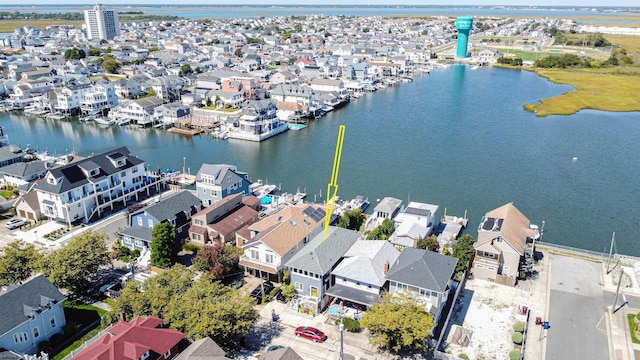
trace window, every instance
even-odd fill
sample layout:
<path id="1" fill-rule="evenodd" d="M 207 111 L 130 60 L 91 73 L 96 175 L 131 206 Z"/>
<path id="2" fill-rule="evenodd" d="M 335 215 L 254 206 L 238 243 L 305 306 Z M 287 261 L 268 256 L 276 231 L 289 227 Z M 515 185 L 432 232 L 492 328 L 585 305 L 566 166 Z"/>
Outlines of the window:
<path id="1" fill-rule="evenodd" d="M 497 269 L 495 267 L 487 266 L 487 270 L 494 271 Z"/>
<path id="2" fill-rule="evenodd" d="M 479 268 L 484 268 L 484 265 L 482 264 L 476 264 L 476 267 Z"/>
<path id="3" fill-rule="evenodd" d="M 143 219 L 140 217 L 139 216 L 137 220 L 138 226 L 143 226 Z"/>
<path id="4" fill-rule="evenodd" d="M 318 297 L 318 288 L 314 286 L 310 286 L 310 296 L 314 297 Z"/>
<path id="5" fill-rule="evenodd" d="M 38 327 L 34 327 L 33 330 L 33 334 L 34 338 L 40 337 L 39 336 L 39 329 Z"/>
<path id="6" fill-rule="evenodd" d="M 258 260 L 259 260 L 259 254 L 257 250 L 253 250 L 253 249 L 250 251 L 251 259 Z"/>
<path id="7" fill-rule="evenodd" d="M 295 282 L 295 289 L 299 291 L 302 291 L 303 289 L 303 284 L 299 282 Z"/>
<path id="8" fill-rule="evenodd" d="M 203 194 L 207 194 L 207 189 L 203 189 Z"/>
<path id="9" fill-rule="evenodd" d="M 273 263 L 274 261 L 273 255 L 271 254 L 266 254 L 266 262 L 269 263 Z"/>
<path id="10" fill-rule="evenodd" d="M 148 226 L 149 228 L 153 228 L 154 224 L 153 226 L 153 221 L 152 219 L 148 219 Z"/>
<path id="11" fill-rule="evenodd" d="M 55 328 L 56 326 L 56 324 L 55 317 L 51 317 L 50 320 L 50 322 L 51 328 Z"/>
<path id="12" fill-rule="evenodd" d="M 166 359 L 170 357 L 171 355 L 171 351 L 170 348 L 167 352 L 167 353 L 164 354 L 164 359 Z"/>
<path id="13" fill-rule="evenodd" d="M 203 221 L 199 219 L 197 219 L 193 222 L 195 222 L 195 225 L 201 226 L 203 225 Z"/>

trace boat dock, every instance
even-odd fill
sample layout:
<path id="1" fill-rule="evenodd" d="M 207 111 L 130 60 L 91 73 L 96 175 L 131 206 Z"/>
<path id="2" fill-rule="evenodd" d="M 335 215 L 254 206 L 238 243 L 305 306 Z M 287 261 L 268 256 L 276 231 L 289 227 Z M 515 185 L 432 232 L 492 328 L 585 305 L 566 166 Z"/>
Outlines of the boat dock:
<path id="1" fill-rule="evenodd" d="M 448 215 L 446 215 L 446 208 L 445 213 L 435 233 L 437 236 L 438 243 L 442 246 L 448 246 L 452 242 L 456 240 L 462 230 L 462 229 L 466 227 L 468 223 L 468 219 L 466 215 L 466 210 L 464 217 L 460 217 Z"/>
<path id="2" fill-rule="evenodd" d="M 190 136 L 198 135 L 205 132 L 205 130 L 200 128 L 201 129 L 193 128 L 178 128 L 174 127 L 168 130 L 171 131 L 169 132 L 185 135 L 192 135 Z"/>

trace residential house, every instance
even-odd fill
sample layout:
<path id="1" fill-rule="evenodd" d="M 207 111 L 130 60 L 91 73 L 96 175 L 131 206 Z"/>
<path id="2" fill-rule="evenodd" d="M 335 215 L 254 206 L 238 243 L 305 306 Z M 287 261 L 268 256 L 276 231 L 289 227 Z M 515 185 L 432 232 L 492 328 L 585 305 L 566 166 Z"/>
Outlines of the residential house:
<path id="1" fill-rule="evenodd" d="M 36 354 L 38 350 L 38 344 L 43 341 L 48 340 L 54 335 L 62 332 L 66 322 L 62 303 L 66 298 L 45 276 L 39 275 L 19 285 L 11 285 L 0 287 L 0 339 L 0 348 L 12 351 L 19 354 Z"/>
<path id="2" fill-rule="evenodd" d="M 92 84 L 81 84 L 77 85 L 67 86 L 54 90 L 56 92 L 57 100 L 55 110 L 67 113 L 77 114 L 80 110 L 81 104 L 85 91 L 91 89 Z"/>
<path id="3" fill-rule="evenodd" d="M 229 195 L 240 193 L 246 195 L 250 195 L 249 188 L 250 183 L 248 174 L 243 172 L 238 171 L 236 166 L 224 164 L 203 164 L 200 168 L 196 176 L 196 195 L 201 199 L 203 206 L 209 206 Z"/>
<path id="4" fill-rule="evenodd" d="M 279 101 L 286 102 L 290 102 L 297 103 L 308 106 L 312 106 L 314 102 L 314 93 L 312 88 L 308 86 L 304 85 L 295 85 L 279 84 L 272 87 L 270 91 L 270 95 L 272 99 Z"/>
<path id="5" fill-rule="evenodd" d="M 242 228 L 252 224 L 258 220 L 260 205 L 260 200 L 253 196 L 243 196 L 243 193 L 237 193 L 228 196 L 193 215 L 189 232 L 189 242 L 203 246 L 212 244 L 215 242 L 230 243 L 235 245 L 235 233 Z"/>
<path id="6" fill-rule="evenodd" d="M 76 161 L 60 167 L 50 169 L 45 176 L 35 187 L 38 197 L 38 202 L 43 215 L 53 220 L 64 222 L 68 224 L 78 221 L 82 221 L 86 223 L 101 217 L 105 210 L 113 211 L 116 204 L 124 206 L 133 201 L 139 201 L 141 197 L 150 196 L 151 191 L 158 192 L 165 184 L 165 180 L 145 170 L 145 162 L 131 154 L 127 147 L 121 147 L 100 154 Z"/>
<path id="7" fill-rule="evenodd" d="M 502 54 L 500 53 L 496 50 L 485 48 L 478 53 L 478 62 L 481 64 L 494 64 L 496 63 L 498 58 L 502 57 Z"/>
<path id="8" fill-rule="evenodd" d="M 173 103 L 163 104 L 155 108 L 154 107 L 153 117 L 161 119 L 162 123 L 167 124 L 177 124 L 183 121 L 191 119 L 191 107 L 190 107 L 179 102 L 171 102 Z"/>
<path id="9" fill-rule="evenodd" d="M 457 260 L 456 258 L 425 250 L 407 247 L 402 252 L 395 262 L 392 262 L 386 277 L 389 282 L 389 293 L 394 295 L 405 292 L 414 296 L 425 305 L 425 310 L 433 314 L 436 322 L 439 320 L 442 310 L 445 306 L 451 289 Z"/>
<path id="10" fill-rule="evenodd" d="M 367 220 L 365 224 L 365 230 L 372 230 L 376 227 L 380 225 L 386 219 L 393 220 L 400 211 L 401 210 L 402 200 L 390 197 L 385 197 L 378 203 L 374 209 L 372 214 Z"/>
<path id="11" fill-rule="evenodd" d="M 521 213 L 511 202 L 485 214 L 479 225 L 477 241 L 474 245 L 476 252 L 473 262 L 472 270 L 475 278 L 484 279 L 514 286 L 520 272 L 520 266 L 528 250 L 533 250 L 532 242 L 538 237 L 537 231 L 533 229 L 528 218 Z"/>
<path id="12" fill-rule="evenodd" d="M 164 103 L 164 100 L 153 96 L 134 100 L 126 100 L 121 102 L 116 108 L 109 112 L 109 118 L 116 120 L 125 119 L 130 119 L 140 125 L 145 125 L 153 123 L 157 120 L 154 116 L 154 109 Z"/>
<path id="13" fill-rule="evenodd" d="M 149 85 L 155 91 L 155 96 L 165 101 L 170 102 L 180 100 L 180 95 L 182 90 L 186 84 L 184 80 L 180 77 L 176 75 L 168 75 L 166 76 L 156 77 L 149 80 Z"/>
<path id="14" fill-rule="evenodd" d="M 0 167 L 0 176 L 2 176 L 2 182 L 6 184 L 18 187 L 23 186 L 38 179 L 43 177 L 51 166 L 53 164 L 38 160 L 26 162 L 19 162 L 6 166 Z"/>
<path id="15" fill-rule="evenodd" d="M 187 346 L 188 342 L 185 338 L 185 334 L 169 328 L 165 328 L 161 318 L 151 316 L 144 318 L 138 317 L 129 322 L 121 321 L 110 328 L 106 334 L 91 344 L 71 359 L 76 360 L 113 359 L 130 360 L 170 360 L 174 358 Z"/>
<path id="16" fill-rule="evenodd" d="M 396 246 L 407 247 L 417 247 L 417 240 L 427 238 L 433 233 L 434 227 L 434 218 L 435 214 L 438 209 L 437 205 L 415 202 L 410 202 L 406 208 L 393 219 L 395 231 L 389 238 L 389 241 Z"/>
<path id="17" fill-rule="evenodd" d="M 237 232 L 237 245 L 243 248 L 244 253 L 240 260 L 240 266 L 244 268 L 245 272 L 258 277 L 266 276 L 271 281 L 280 282 L 284 266 L 295 254 L 306 246 L 308 242 L 321 232 L 323 227 L 325 214 L 323 206 L 305 203 L 289 206 L 285 206 L 271 215 L 249 226 L 246 230 Z"/>
<path id="18" fill-rule="evenodd" d="M 225 356 L 225 351 L 218 345 L 215 342 L 212 338 L 207 336 L 192 343 L 174 359 L 177 360 L 231 360 Z"/>
<path id="19" fill-rule="evenodd" d="M 121 79 L 113 82 L 114 90 L 116 94 L 119 98 L 130 98 L 144 94 L 145 92 L 142 87 L 140 82 L 132 79 Z"/>
<path id="20" fill-rule="evenodd" d="M 290 260 L 286 264 L 290 277 L 290 284 L 295 285 L 297 307 L 306 313 L 319 314 L 327 307 L 331 298 L 325 293 L 333 284 L 331 271 L 339 264 L 343 256 L 361 236 L 359 232 L 331 226 L 327 230 L 326 239 L 323 231 L 317 235 L 300 251 Z"/>
<path id="21" fill-rule="evenodd" d="M 288 346 L 268 352 L 260 359 L 265 360 L 304 360 L 295 350 Z"/>
<path id="22" fill-rule="evenodd" d="M 192 216 L 202 209 L 202 205 L 200 200 L 188 190 L 184 190 L 166 198 L 157 197 L 157 202 L 151 205 L 129 214 L 129 222 L 130 226 L 121 231 L 122 237 L 122 244 L 132 250 L 142 250 L 150 248 L 152 239 L 151 234 L 154 227 L 163 222 L 169 222 L 175 229 L 175 237 L 176 243 L 182 243 L 189 234 L 189 228 Z"/>
<path id="23" fill-rule="evenodd" d="M 278 134 L 289 129 L 287 124 L 279 120 L 277 116 L 277 112 L 276 103 L 271 100 L 247 100 L 242 107 L 242 114 L 238 120 L 233 123 L 233 126 L 228 128 L 229 132 L 228 137 L 253 141 L 261 141 Z"/>
<path id="24" fill-rule="evenodd" d="M 30 222 L 34 222 L 38 221 L 42 218 L 40 209 L 38 203 L 37 193 L 34 191 L 29 191 L 18 198 L 14 205 L 16 212 L 17 216 L 30 221 Z"/>
<path id="25" fill-rule="evenodd" d="M 387 289 L 387 281 L 385 277 L 391 264 L 395 262 L 400 253 L 394 246 L 387 241 L 363 240 L 357 240 L 343 256 L 343 260 L 332 272 L 334 278 L 331 286 L 326 292 L 332 299 L 332 303 L 329 308 L 329 315 L 333 317 L 349 317 L 358 319 L 363 315 L 367 308 L 371 307 L 382 295 L 382 291 Z"/>
<path id="26" fill-rule="evenodd" d="M 88 89 L 85 90 L 80 101 L 80 107 L 82 112 L 86 114 L 91 114 L 100 113 L 107 109 L 109 109 L 117 107 L 119 102 L 114 86 L 110 83 L 98 83 L 93 85 Z"/>

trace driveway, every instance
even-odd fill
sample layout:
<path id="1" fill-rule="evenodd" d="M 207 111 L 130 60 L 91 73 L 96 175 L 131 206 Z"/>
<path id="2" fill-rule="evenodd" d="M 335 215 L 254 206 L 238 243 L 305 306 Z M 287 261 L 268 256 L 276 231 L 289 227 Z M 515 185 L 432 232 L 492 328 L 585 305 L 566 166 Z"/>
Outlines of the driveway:
<path id="1" fill-rule="evenodd" d="M 600 360 L 609 358 L 609 353 L 605 315 L 607 305 L 613 305 L 613 293 L 603 291 L 601 283 L 601 264 L 585 260 L 569 257 L 549 254 L 551 271 L 550 288 L 549 314 L 548 319 L 551 327 L 545 332 L 541 329 L 539 334 L 530 334 L 536 336 L 547 337 L 546 359 L 567 359 Z"/>

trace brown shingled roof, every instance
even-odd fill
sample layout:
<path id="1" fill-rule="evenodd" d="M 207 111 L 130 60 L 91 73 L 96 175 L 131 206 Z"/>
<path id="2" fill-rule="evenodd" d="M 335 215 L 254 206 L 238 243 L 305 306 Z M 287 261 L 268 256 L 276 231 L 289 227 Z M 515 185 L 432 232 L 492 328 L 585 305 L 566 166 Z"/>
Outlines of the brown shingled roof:
<path id="1" fill-rule="evenodd" d="M 523 255 L 526 244 L 526 239 L 535 237 L 535 231 L 529 228 L 530 223 L 529 219 L 516 208 L 511 202 L 487 213 L 485 216 L 498 219 L 503 219 L 503 223 L 499 232 L 481 231 L 478 232 L 478 239 L 476 247 L 492 240 L 498 235 L 502 236 L 520 255 Z"/>

